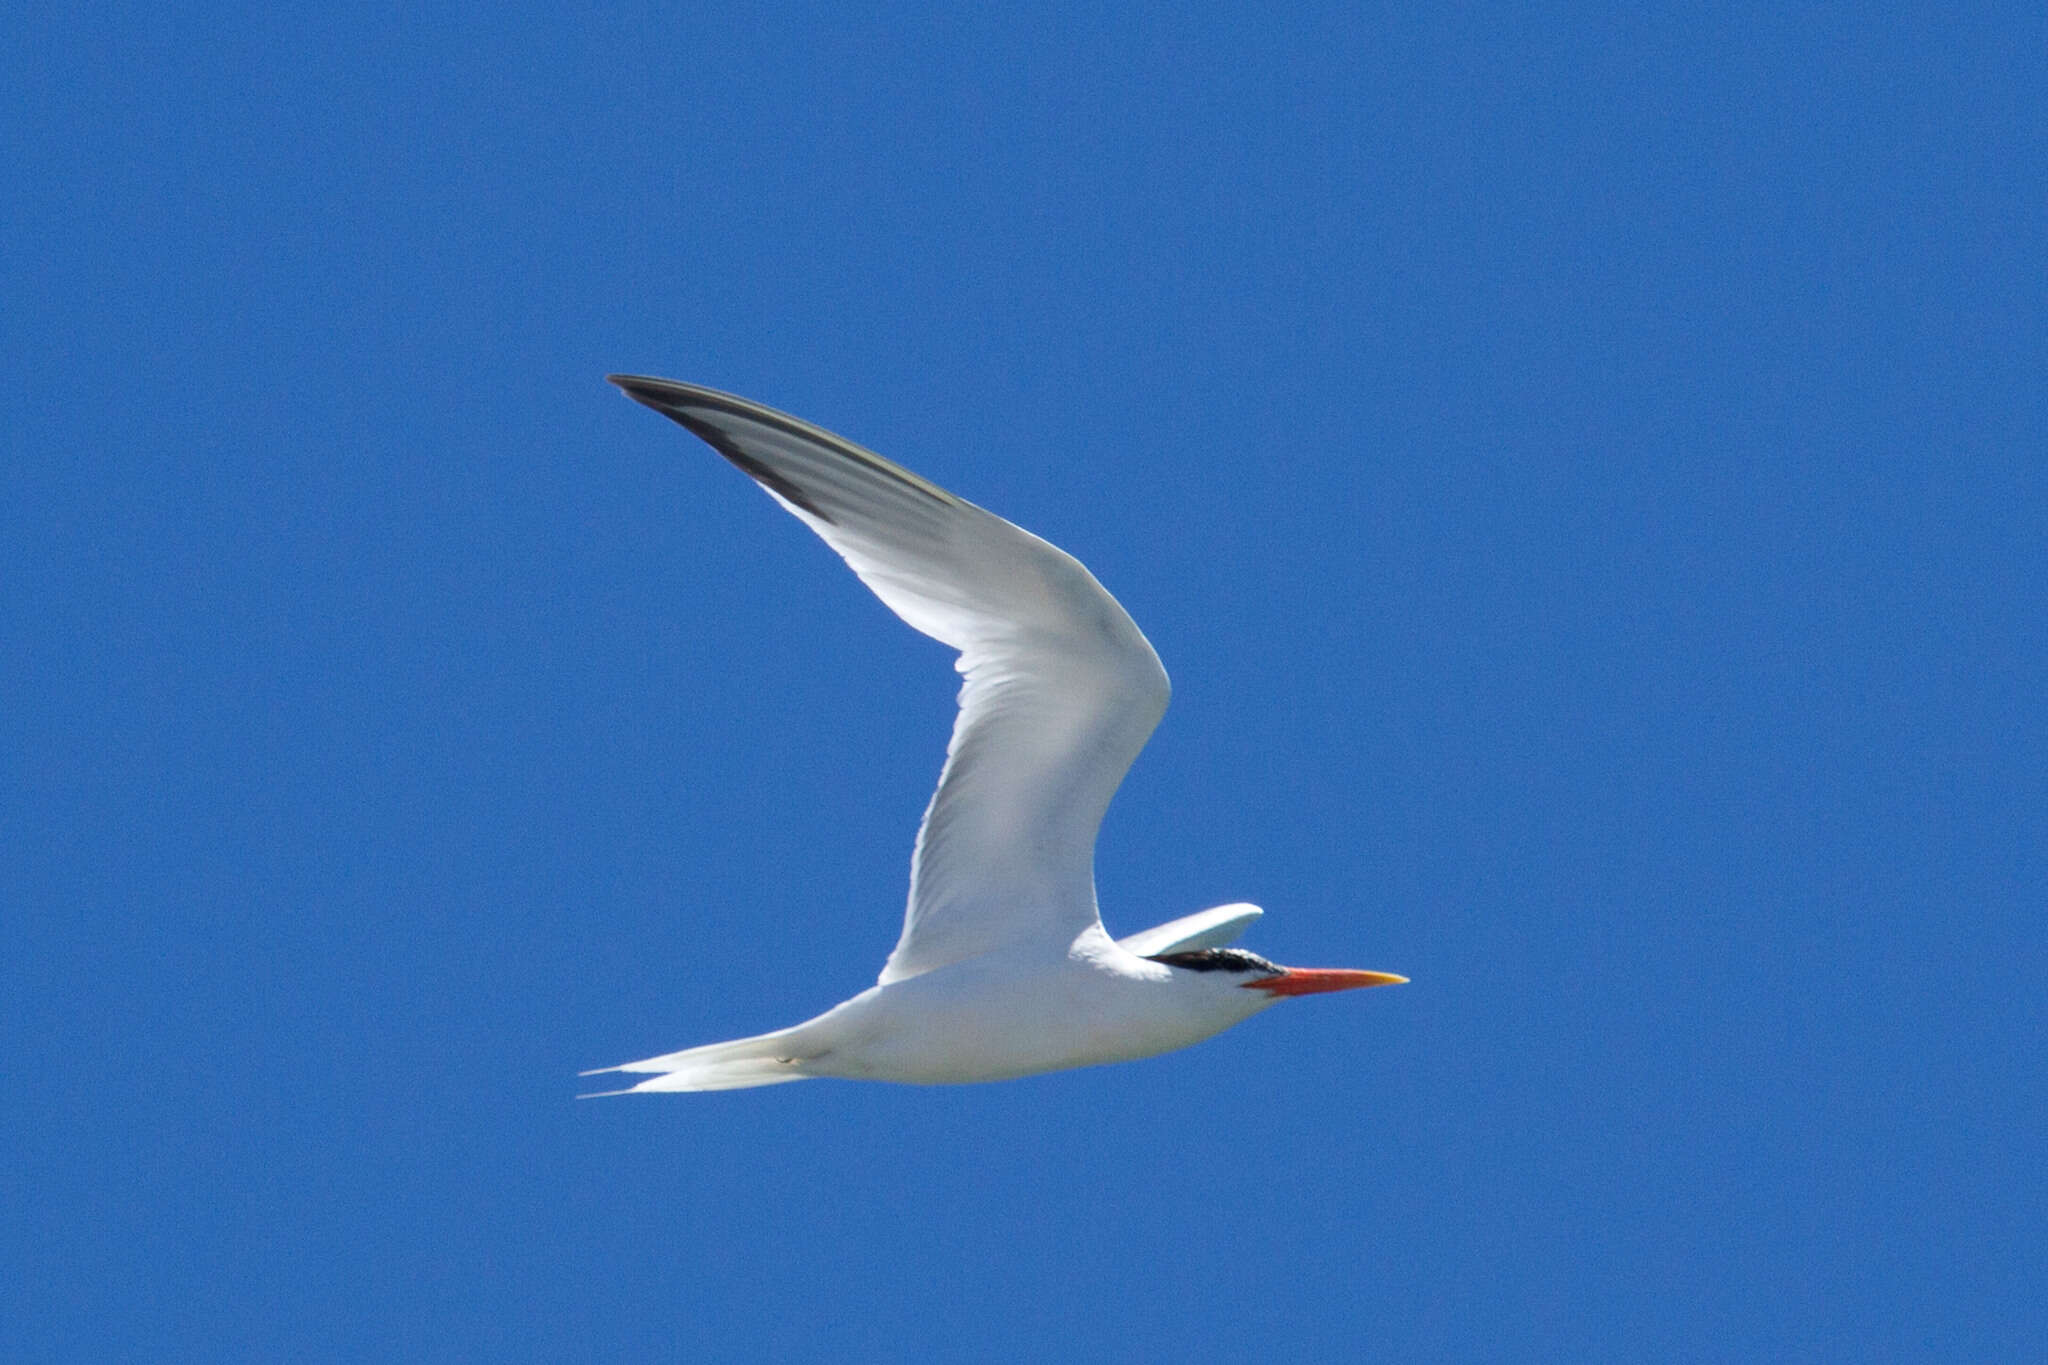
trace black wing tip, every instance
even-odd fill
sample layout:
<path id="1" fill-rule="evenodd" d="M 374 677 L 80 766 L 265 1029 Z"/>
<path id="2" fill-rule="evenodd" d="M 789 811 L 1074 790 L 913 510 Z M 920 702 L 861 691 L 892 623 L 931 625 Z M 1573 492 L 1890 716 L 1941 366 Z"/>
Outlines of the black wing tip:
<path id="1" fill-rule="evenodd" d="M 673 381 L 641 376 L 615 374 L 605 377 L 630 397 L 691 431 L 744 473 L 795 507 L 827 524 L 834 520 L 802 487 L 768 464 L 752 455 L 716 424 L 705 420 L 700 410 L 721 405 L 705 402 L 707 398 L 723 398 L 728 403 L 743 401 Z M 690 400 L 697 400 L 693 412 Z"/>
<path id="2" fill-rule="evenodd" d="M 842 438 L 776 409 L 718 390 L 650 376 L 612 374 L 605 377 L 629 397 L 690 430 L 751 477 L 806 513 L 830 523 L 836 520 L 791 479 L 742 448 L 723 423 L 705 418 L 707 413 L 723 414 L 763 426 L 862 464 L 872 473 L 891 479 L 902 488 L 946 509 L 959 505 L 959 499 L 918 476 Z"/>
<path id="3" fill-rule="evenodd" d="M 708 410 L 761 419 L 768 418 L 791 422 L 795 421 L 749 400 L 718 390 L 665 378 L 625 374 L 609 374 L 606 379 L 635 401 L 680 421 L 684 412 Z"/>
<path id="4" fill-rule="evenodd" d="M 646 376 L 623 374 L 609 374 L 605 379 L 637 402 L 664 411 L 678 397 L 690 392 L 688 387 L 675 381 Z"/>

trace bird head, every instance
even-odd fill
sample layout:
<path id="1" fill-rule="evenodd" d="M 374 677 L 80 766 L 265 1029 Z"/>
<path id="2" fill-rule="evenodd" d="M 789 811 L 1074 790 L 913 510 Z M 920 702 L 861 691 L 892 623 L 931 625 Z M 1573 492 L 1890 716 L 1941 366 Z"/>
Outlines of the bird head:
<path id="1" fill-rule="evenodd" d="M 1151 959 L 1175 968 L 1202 973 L 1215 973 L 1239 987 L 1263 992 L 1274 998 L 1329 992 L 1375 986 L 1406 983 L 1408 978 L 1388 973 L 1349 969 L 1287 968 L 1240 948 L 1207 948 L 1161 955 Z"/>

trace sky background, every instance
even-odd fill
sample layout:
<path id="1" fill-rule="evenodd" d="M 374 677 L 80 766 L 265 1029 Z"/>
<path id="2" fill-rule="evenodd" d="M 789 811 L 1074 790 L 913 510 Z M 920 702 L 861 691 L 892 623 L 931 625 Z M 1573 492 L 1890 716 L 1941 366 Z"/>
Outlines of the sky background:
<path id="1" fill-rule="evenodd" d="M 1114 6 L 30 7 L 4 47 L 0 476 L 0 1168 L 0 1355 L 21 1360 L 2038 1359 L 2046 1344 L 2048 865 L 2048 24 L 2037 6 Z M 948 654 L 894 620 L 820 544 L 703 446 L 603 384 L 610 370 L 668 375 L 757 397 L 867 444 L 1073 551 L 1129 607 L 1175 677 L 1175 705 L 1109 814 L 1098 861 L 1104 916 L 1117 933 L 1239 898 L 1268 908 L 1246 945 L 1285 962 L 1401 971 L 1410 987 L 1291 1003 L 1192 1051 L 1136 1064 L 963 1089 L 840 1084 L 576 1103 L 577 1070 L 793 1023 L 868 985 L 897 934 L 910 845 L 952 718 Z"/>

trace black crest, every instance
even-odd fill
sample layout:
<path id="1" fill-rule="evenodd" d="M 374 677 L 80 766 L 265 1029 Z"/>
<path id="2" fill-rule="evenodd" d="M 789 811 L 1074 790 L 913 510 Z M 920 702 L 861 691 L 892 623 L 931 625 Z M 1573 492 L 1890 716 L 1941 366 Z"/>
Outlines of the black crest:
<path id="1" fill-rule="evenodd" d="M 1197 950 L 1159 955 L 1149 959 L 1172 967 L 1199 972 L 1223 971 L 1234 973 L 1256 972 L 1262 975 L 1278 975 L 1286 970 L 1269 960 L 1245 950 L 1233 948 L 1207 948 Z"/>

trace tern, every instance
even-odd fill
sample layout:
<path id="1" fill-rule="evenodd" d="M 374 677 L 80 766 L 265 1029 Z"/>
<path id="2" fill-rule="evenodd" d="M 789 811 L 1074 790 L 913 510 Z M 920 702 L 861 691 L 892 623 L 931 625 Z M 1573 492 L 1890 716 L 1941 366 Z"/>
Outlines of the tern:
<path id="1" fill-rule="evenodd" d="M 1262 911 L 1252 904 L 1219 905 L 1115 941 L 1104 930 L 1093 883 L 1093 849 L 1107 805 L 1165 710 L 1170 683 L 1154 650 L 1127 613 L 1079 561 L 1044 540 L 835 434 L 745 398 L 671 380 L 615 374 L 609 382 L 702 439 L 825 541 L 884 604 L 913 628 L 957 650 L 963 685 L 945 764 L 916 840 L 903 930 L 875 985 L 809 1021 L 758 1036 L 700 1046 L 586 1073 L 648 1074 L 650 1078 L 612 1094 L 740 1089 L 825 1077 L 930 1084 L 991 1081 L 1152 1056 L 1198 1043 L 1289 997 L 1405 982 L 1402 976 L 1361 970 L 1288 968 L 1229 945 Z"/>

